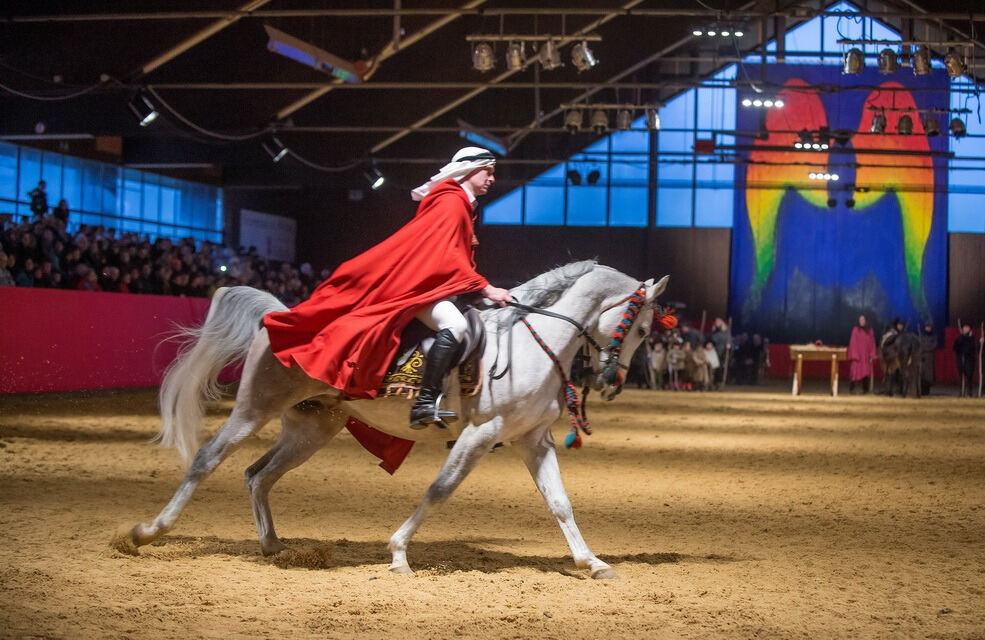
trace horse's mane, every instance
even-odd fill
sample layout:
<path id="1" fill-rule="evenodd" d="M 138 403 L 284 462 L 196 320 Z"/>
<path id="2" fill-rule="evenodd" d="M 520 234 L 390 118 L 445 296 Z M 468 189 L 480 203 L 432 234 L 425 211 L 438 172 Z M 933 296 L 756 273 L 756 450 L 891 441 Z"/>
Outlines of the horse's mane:
<path id="1" fill-rule="evenodd" d="M 548 307 L 556 303 L 569 288 L 580 278 L 597 267 L 597 260 L 583 260 L 560 266 L 537 276 L 510 290 L 511 294 L 521 303 L 529 306 L 540 307 Z M 500 329 L 511 326 L 517 322 L 527 312 L 511 307 L 489 312 L 495 314 Z"/>

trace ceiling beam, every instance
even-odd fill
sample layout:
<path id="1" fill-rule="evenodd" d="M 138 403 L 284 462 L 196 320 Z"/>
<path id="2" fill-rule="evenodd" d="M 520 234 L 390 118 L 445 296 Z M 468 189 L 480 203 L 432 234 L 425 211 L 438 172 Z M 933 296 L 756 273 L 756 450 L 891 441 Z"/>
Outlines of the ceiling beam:
<path id="1" fill-rule="evenodd" d="M 410 47 L 429 35 L 457 19 L 463 14 L 448 9 L 444 16 L 430 23 L 421 29 L 398 41 L 392 40 L 378 53 L 369 62 L 369 67 L 362 80 L 369 80 L 375 73 L 383 62 L 394 55 L 399 51 Z M 344 83 L 340 80 L 329 86 L 319 88 L 286 106 L 277 112 L 276 119 L 281 121 Z M 460 8 L 464 10 L 473 9 L 483 4 L 486 0 L 470 0 Z"/>
<path id="2" fill-rule="evenodd" d="M 230 26 L 242 18 L 248 16 L 252 12 L 270 1 L 268 0 L 252 0 L 244 5 L 233 15 L 220 18 L 208 26 L 202 29 L 143 65 L 135 77 L 143 77 L 220 31 Z"/>

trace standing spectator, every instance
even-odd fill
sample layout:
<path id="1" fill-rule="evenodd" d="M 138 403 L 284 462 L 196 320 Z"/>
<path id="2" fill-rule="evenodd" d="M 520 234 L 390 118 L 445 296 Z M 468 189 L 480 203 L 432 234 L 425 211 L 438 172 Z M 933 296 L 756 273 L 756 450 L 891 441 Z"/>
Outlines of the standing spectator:
<path id="1" fill-rule="evenodd" d="M 716 317 L 714 321 L 713 328 L 710 335 L 710 339 L 714 344 L 717 357 L 720 366 L 715 372 L 715 384 L 720 385 L 723 381 L 723 377 L 725 374 L 724 367 L 727 353 L 731 350 L 733 341 L 730 328 L 722 318 Z"/>
<path id="2" fill-rule="evenodd" d="M 681 336 L 684 341 L 690 343 L 692 350 L 700 347 L 704 341 L 704 337 L 701 330 L 691 326 L 689 322 L 684 322 L 681 327 Z"/>
<path id="3" fill-rule="evenodd" d="M 9 269 L 7 268 L 8 258 L 4 251 L 0 250 L 0 287 L 7 286 L 16 286 L 15 280 Z"/>
<path id="4" fill-rule="evenodd" d="M 679 342 L 674 341 L 670 343 L 667 359 L 669 378 L 669 385 L 672 390 L 682 390 L 682 381 L 685 365 L 685 355 Z"/>
<path id="5" fill-rule="evenodd" d="M 20 269 L 19 269 L 15 278 L 16 286 L 21 287 L 33 287 L 35 283 L 34 278 L 34 274 L 35 266 L 33 258 L 28 257 L 24 260 Z"/>
<path id="6" fill-rule="evenodd" d="M 708 389 L 710 382 L 708 364 L 705 350 L 702 345 L 692 350 L 689 342 L 685 342 L 684 348 L 687 358 L 686 365 L 689 382 L 688 389 L 703 391 Z"/>
<path id="7" fill-rule="evenodd" d="M 856 386 L 860 386 L 863 394 L 871 390 L 870 385 L 865 381 L 873 374 L 873 361 L 878 355 L 875 344 L 874 335 L 865 315 L 859 315 L 857 323 L 852 329 L 847 352 L 847 358 L 850 363 L 850 382 L 849 393 L 855 393 Z"/>
<path id="8" fill-rule="evenodd" d="M 67 200 L 61 199 L 56 207 L 52 211 L 52 215 L 61 222 L 63 229 L 67 228 L 68 219 L 70 211 Z"/>
<path id="9" fill-rule="evenodd" d="M 920 337 L 921 351 L 921 395 L 929 395 L 929 392 L 935 381 L 935 352 L 937 347 L 938 341 L 934 331 L 932 323 L 928 322 L 924 324 Z"/>
<path id="10" fill-rule="evenodd" d="M 28 193 L 30 200 L 30 209 L 34 215 L 39 220 L 48 213 L 48 206 L 45 180 L 40 180 L 37 187 Z"/>
<path id="11" fill-rule="evenodd" d="M 961 332 L 954 342 L 953 348 L 957 357 L 957 365 L 961 386 L 961 397 L 972 397 L 972 385 L 977 354 L 975 341 L 970 324 L 966 322 L 961 325 Z"/>

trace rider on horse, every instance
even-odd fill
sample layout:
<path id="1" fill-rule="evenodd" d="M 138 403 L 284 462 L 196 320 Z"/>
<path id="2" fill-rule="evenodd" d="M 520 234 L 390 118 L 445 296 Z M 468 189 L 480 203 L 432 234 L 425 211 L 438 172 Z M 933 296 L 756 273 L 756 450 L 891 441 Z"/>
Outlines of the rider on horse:
<path id="1" fill-rule="evenodd" d="M 412 199 L 421 201 L 414 218 L 386 240 L 339 266 L 330 278 L 317 287 L 310 298 L 288 311 L 268 313 L 263 320 L 275 357 L 286 366 L 300 366 L 307 375 L 342 391 L 349 398 L 375 398 L 387 368 L 399 349 L 401 331 L 415 318 L 438 333 L 428 353 L 420 393 L 411 410 L 410 423 L 417 428 L 458 418 L 456 414 L 436 406 L 445 375 L 453 364 L 468 324 L 452 300 L 457 295 L 476 292 L 502 306 L 511 299 L 508 290 L 494 287 L 476 271 L 473 253 L 477 241 L 473 229 L 476 196 L 484 195 L 494 183 L 495 158 L 487 149 L 466 147 L 426 183 L 412 191 Z"/>

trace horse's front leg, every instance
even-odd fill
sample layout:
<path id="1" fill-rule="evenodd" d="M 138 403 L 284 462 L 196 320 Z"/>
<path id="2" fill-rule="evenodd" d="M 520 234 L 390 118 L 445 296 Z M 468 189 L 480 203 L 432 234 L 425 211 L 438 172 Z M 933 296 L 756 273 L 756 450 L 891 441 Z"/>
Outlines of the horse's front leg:
<path id="1" fill-rule="evenodd" d="M 389 543 L 392 559 L 389 569 L 395 573 L 412 574 L 406 555 L 407 546 L 433 506 L 447 500 L 485 453 L 491 450 L 497 441 L 502 428 L 501 418 L 495 418 L 478 426 L 469 426 L 462 433 L 451 450 L 436 479 L 429 487 L 422 502 L 413 513 L 392 536 Z"/>
<path id="2" fill-rule="evenodd" d="M 591 552 L 583 538 L 574 520 L 573 510 L 562 481 L 553 437 L 548 425 L 528 433 L 514 444 L 522 457 L 549 509 L 556 518 L 571 550 L 576 566 L 589 569 L 591 577 L 595 579 L 616 579 L 620 576 L 606 563 L 602 561 Z"/>

